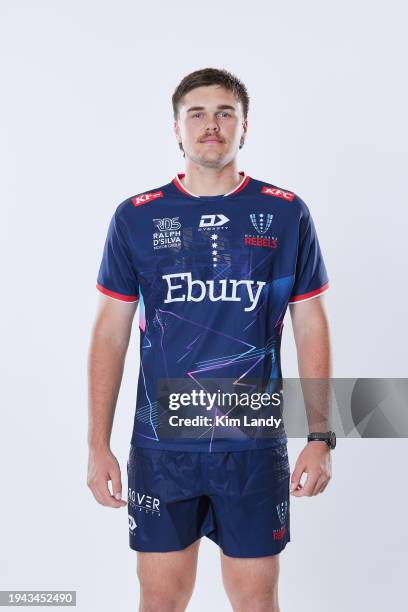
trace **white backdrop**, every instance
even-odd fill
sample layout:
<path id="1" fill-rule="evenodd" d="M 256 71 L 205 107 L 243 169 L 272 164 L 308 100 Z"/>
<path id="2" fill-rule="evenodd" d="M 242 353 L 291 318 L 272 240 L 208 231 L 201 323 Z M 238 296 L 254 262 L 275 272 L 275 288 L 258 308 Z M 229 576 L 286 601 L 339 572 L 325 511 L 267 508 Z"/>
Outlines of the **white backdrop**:
<path id="1" fill-rule="evenodd" d="M 407 163 L 406 6 L 405 1 L 344 0 L 338 3 L 320 1 L 264 2 L 138 2 L 0 0 L 1 87 L 1 213 L 2 339 L 0 589 L 77 589 L 79 611 L 136 610 L 138 587 L 135 572 L 135 553 L 128 548 L 127 511 L 99 507 L 86 486 L 86 364 L 89 339 L 98 297 L 95 283 L 108 223 L 115 207 L 128 196 L 162 185 L 185 167 L 172 130 L 171 95 L 183 75 L 203 67 L 227 68 L 245 81 L 251 98 L 248 136 L 238 163 L 249 175 L 294 191 L 311 207 L 332 285 L 325 298 L 331 325 L 335 377 L 407 377 L 406 172 Z M 399 465 L 406 465 L 407 440 L 340 440 L 333 456 L 333 479 L 323 496 L 291 500 L 291 541 L 281 556 L 280 600 L 282 612 L 324 610 L 358 612 L 363 606 L 373 612 L 405 610 L 404 568 L 407 546 L 405 471 L 400 476 Z M 116 415 L 112 446 L 122 466 L 123 489 L 126 493 L 126 460 L 132 427 L 138 364 L 137 313 Z M 205 538 L 201 544 L 197 585 L 188 611 L 230 610 L 222 588 L 217 547 Z M 284 376 L 297 376 L 296 355 L 288 312 L 282 350 Z M 291 469 L 305 441 L 289 440 Z"/>

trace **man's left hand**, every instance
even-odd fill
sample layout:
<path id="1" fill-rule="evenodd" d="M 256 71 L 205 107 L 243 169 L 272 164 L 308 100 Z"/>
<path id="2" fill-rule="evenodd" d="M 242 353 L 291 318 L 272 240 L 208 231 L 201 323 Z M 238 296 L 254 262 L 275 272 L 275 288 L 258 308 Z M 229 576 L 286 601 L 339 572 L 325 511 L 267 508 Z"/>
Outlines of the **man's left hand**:
<path id="1" fill-rule="evenodd" d="M 331 479 L 331 452 L 325 441 L 310 441 L 300 454 L 297 460 L 291 479 L 290 494 L 296 496 L 313 496 L 323 492 Z M 300 482 L 303 472 L 307 472 L 307 478 L 303 486 Z"/>

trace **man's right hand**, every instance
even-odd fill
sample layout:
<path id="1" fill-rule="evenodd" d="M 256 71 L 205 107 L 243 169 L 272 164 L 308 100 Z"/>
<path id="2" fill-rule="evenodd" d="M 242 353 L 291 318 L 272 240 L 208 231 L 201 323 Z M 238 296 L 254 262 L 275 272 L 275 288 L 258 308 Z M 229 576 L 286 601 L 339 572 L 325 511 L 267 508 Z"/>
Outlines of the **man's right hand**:
<path id="1" fill-rule="evenodd" d="M 87 484 L 97 501 L 102 505 L 117 508 L 128 505 L 126 501 L 121 499 L 122 488 L 120 467 L 118 461 L 109 448 L 101 450 L 90 449 L 89 454 Z M 113 495 L 111 493 L 107 483 L 111 480 Z"/>

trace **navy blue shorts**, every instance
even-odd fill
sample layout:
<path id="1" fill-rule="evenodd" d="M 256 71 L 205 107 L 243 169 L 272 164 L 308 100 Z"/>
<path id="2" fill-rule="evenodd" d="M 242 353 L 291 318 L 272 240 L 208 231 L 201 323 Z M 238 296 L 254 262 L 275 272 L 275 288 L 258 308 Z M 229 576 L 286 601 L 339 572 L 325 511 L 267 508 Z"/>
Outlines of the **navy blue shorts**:
<path id="1" fill-rule="evenodd" d="M 219 546 L 226 555 L 234 557 L 259 557 L 280 553 L 290 540 L 289 503 L 290 470 L 286 442 L 280 446 L 272 448 L 223 452 L 187 452 L 175 450 L 150 449 L 131 446 L 127 464 L 128 486 L 129 542 L 132 550 L 147 552 L 165 552 L 182 550 L 203 536 L 207 536 Z"/>

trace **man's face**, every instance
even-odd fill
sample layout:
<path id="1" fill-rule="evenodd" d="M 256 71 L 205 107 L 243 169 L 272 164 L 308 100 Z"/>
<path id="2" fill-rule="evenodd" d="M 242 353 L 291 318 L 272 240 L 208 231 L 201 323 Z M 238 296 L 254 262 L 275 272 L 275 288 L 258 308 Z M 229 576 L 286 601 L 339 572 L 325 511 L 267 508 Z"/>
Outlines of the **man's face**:
<path id="1" fill-rule="evenodd" d="M 179 118 L 173 123 L 177 139 L 181 141 L 186 157 L 201 165 L 209 167 L 222 167 L 231 161 L 237 154 L 241 140 L 243 142 L 247 127 L 247 121 L 243 118 L 242 103 L 236 99 L 233 93 L 218 85 L 210 85 L 196 88 L 185 95 L 179 104 Z"/>

